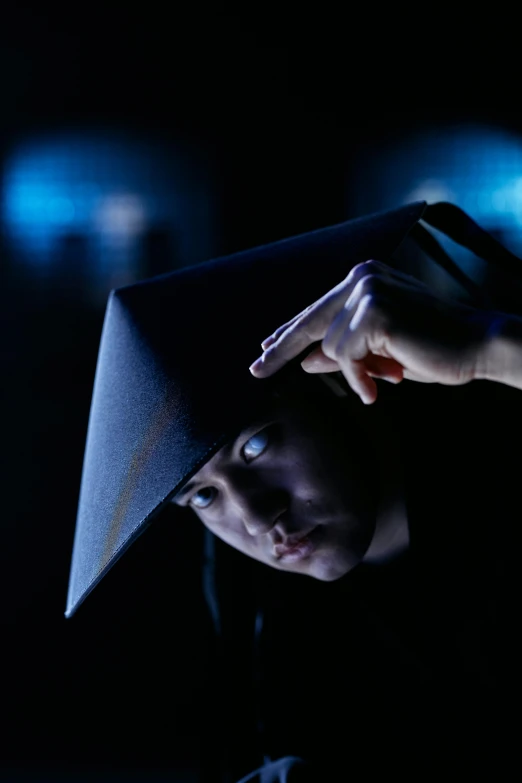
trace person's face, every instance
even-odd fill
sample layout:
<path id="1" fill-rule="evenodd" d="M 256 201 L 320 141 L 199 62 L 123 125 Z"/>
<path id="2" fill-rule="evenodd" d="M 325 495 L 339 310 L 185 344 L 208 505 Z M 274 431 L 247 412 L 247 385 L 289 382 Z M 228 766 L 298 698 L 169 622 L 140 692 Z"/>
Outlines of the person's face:
<path id="1" fill-rule="evenodd" d="M 314 410 L 279 399 L 267 412 L 211 458 L 174 498 L 175 503 L 192 508 L 207 528 L 222 540 L 246 555 L 277 569 L 310 576 L 322 581 L 332 581 L 343 576 L 362 560 L 374 533 L 378 493 L 370 450 L 366 433 L 340 409 L 341 401 L 332 399 L 328 411 L 318 416 L 317 404 Z M 306 535 L 304 543 L 292 549 Z"/>

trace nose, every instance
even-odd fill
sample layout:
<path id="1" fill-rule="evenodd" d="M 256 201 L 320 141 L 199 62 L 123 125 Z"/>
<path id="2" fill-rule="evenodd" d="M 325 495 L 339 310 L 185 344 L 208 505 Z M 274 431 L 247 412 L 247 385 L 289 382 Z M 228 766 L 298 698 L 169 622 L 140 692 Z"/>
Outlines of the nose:
<path id="1" fill-rule="evenodd" d="M 288 508 L 288 493 L 279 487 L 273 486 L 249 470 L 248 472 L 228 476 L 228 490 L 230 502 L 240 515 L 246 530 L 252 536 L 264 535 L 273 529 L 278 519 Z"/>

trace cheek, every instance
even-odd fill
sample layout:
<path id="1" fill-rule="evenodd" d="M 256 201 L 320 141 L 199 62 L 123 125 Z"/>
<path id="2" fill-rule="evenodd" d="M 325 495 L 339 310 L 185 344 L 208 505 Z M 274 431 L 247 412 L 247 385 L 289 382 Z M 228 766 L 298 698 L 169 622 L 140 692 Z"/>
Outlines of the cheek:
<path id="1" fill-rule="evenodd" d="M 317 472 L 317 480 L 336 498 L 346 505 L 348 511 L 365 516 L 372 513 L 371 508 L 378 483 L 377 467 L 372 457 L 365 450 L 352 446 L 342 444 L 341 446 L 324 451 Z"/>
<path id="2" fill-rule="evenodd" d="M 289 472 L 291 478 L 292 492 L 296 498 L 301 497 L 311 498 L 313 506 L 317 502 L 322 507 L 328 508 L 336 506 L 340 495 L 344 496 L 351 482 L 350 470 L 345 461 L 340 459 L 339 455 L 329 449 L 327 444 L 321 443 L 312 449 L 304 444 L 301 450 L 297 452 L 293 461 L 293 470 Z"/>
<path id="3" fill-rule="evenodd" d="M 208 520 L 203 519 L 199 517 L 206 528 L 223 542 L 240 552 L 246 554 L 250 554 L 252 549 L 252 539 L 246 532 L 232 522 L 228 521 L 227 523 Z"/>

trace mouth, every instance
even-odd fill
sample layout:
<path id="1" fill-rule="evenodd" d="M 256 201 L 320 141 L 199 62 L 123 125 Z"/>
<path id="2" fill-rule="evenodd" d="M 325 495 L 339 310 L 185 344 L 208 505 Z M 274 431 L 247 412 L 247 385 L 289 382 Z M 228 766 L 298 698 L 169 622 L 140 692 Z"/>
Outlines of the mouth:
<path id="1" fill-rule="evenodd" d="M 276 545 L 275 550 L 278 561 L 282 563 L 290 563 L 300 561 L 309 557 L 316 550 L 316 535 L 319 527 L 316 527 L 305 536 L 301 538 L 290 546 L 286 546 Z"/>

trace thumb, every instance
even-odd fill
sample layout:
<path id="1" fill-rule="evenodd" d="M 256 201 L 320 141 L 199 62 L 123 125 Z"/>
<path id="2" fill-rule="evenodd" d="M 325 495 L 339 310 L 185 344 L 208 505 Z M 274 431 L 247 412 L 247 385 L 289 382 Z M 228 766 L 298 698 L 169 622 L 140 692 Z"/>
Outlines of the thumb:
<path id="1" fill-rule="evenodd" d="M 363 360 L 359 360 L 358 363 L 363 365 L 368 375 L 372 377 L 382 378 L 393 383 L 398 383 L 404 379 L 405 375 L 403 366 L 393 358 L 385 357 L 370 353 Z M 301 363 L 302 368 L 309 373 L 322 373 L 337 372 L 341 370 L 337 362 L 326 356 L 323 352 L 321 346 L 317 346 Z"/>
<path id="2" fill-rule="evenodd" d="M 385 357 L 370 353 L 360 362 L 366 370 L 368 375 L 397 383 L 404 379 L 404 368 L 399 362 L 392 358 Z"/>
<path id="3" fill-rule="evenodd" d="M 323 352 L 321 346 L 318 346 L 307 355 L 305 359 L 301 362 L 301 366 L 306 372 L 313 373 L 319 373 L 338 372 L 340 368 L 337 362 L 327 357 Z"/>

